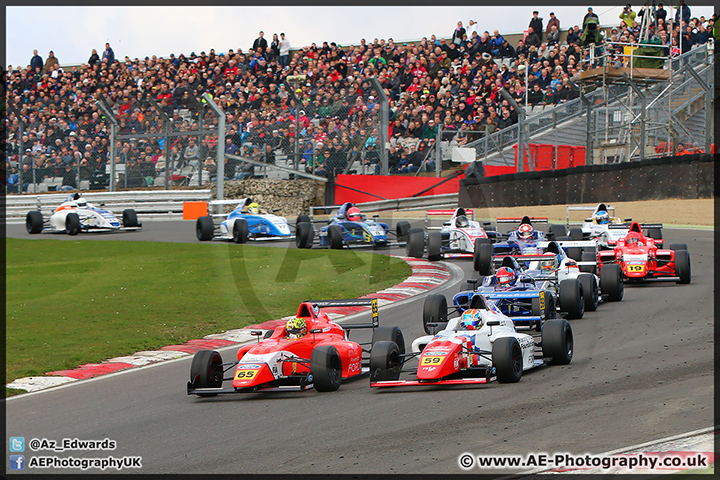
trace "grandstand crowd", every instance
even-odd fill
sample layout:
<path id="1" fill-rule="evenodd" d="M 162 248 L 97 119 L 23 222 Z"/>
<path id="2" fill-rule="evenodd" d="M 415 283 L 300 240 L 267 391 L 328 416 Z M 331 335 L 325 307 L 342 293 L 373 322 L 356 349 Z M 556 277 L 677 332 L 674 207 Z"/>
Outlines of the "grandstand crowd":
<path id="1" fill-rule="evenodd" d="M 369 80 L 375 76 L 389 100 L 390 173 L 416 173 L 441 128 L 442 138 L 461 145 L 518 122 L 518 113 L 499 91 L 503 87 L 519 104 L 539 105 L 564 103 L 579 96 L 573 82 L 587 65 L 583 47 L 588 41 L 585 26 L 598 16 L 589 7 L 586 17 L 561 35 L 560 19 L 550 12 L 547 24 L 535 11 L 522 39 L 512 46 L 498 30 L 484 31 L 473 19 L 466 25 L 459 21 L 449 38 L 431 36 L 416 42 L 396 42 L 391 38 L 345 46 L 328 41 L 290 51 L 290 40 L 275 33 L 269 43 L 261 31 L 251 48 L 162 56 L 117 59 L 109 43 L 99 55 L 94 48 L 86 64 L 63 68 L 52 50 L 44 60 L 35 50 L 27 66 L 9 66 L 6 73 L 7 122 L 6 169 L 8 193 L 26 191 L 29 184 L 62 178 L 56 189 L 78 189 L 78 179 L 102 188 L 110 153 L 110 126 L 96 102 L 99 92 L 110 102 L 118 118 L 120 135 L 157 133 L 158 137 L 118 140 L 117 163 L 124 166 L 120 187 L 156 186 L 167 168 L 172 182 L 188 182 L 190 173 L 205 169 L 207 181 L 216 175 L 216 148 L 272 164 L 277 155 L 294 156 L 296 134 L 301 138 L 297 160 L 305 170 L 324 176 L 364 165 L 370 173 L 379 172 L 379 102 Z M 672 23 L 662 5 L 651 13 L 650 36 L 658 39 L 666 54 L 676 55 L 712 38 L 715 18 L 692 17 L 686 4 Z M 150 99 L 172 120 L 174 132 L 200 129 L 198 116 L 192 114 L 192 103 L 207 91 L 226 113 L 226 137 L 220 143 L 215 135 L 170 137 L 169 158 L 165 158 L 163 133 L 166 127 Z M 628 5 L 605 37 L 606 44 L 639 42 L 642 18 Z M 232 180 L 254 176 L 253 164 L 226 158 L 225 177 Z M 308 80 L 298 83 L 285 81 L 288 75 L 306 75 Z"/>

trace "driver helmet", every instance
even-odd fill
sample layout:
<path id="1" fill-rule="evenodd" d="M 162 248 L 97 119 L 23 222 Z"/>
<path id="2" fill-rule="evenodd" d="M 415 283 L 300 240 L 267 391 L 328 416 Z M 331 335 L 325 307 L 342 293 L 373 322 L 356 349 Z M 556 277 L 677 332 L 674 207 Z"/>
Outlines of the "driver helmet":
<path id="1" fill-rule="evenodd" d="M 460 228 L 468 227 L 469 225 L 469 221 L 467 217 L 463 215 L 456 217 L 456 226 Z"/>
<path id="2" fill-rule="evenodd" d="M 604 210 L 599 210 L 595 215 L 595 219 L 598 224 L 605 224 L 609 223 L 609 214 L 608 212 Z"/>
<path id="3" fill-rule="evenodd" d="M 462 313 L 461 321 L 461 325 L 462 329 L 467 330 L 477 330 L 481 328 L 483 324 L 481 315 L 481 311 L 477 309 L 469 309 Z"/>
<path id="4" fill-rule="evenodd" d="M 288 320 L 286 324 L 287 338 L 292 339 L 298 339 L 304 337 L 307 333 L 307 327 L 305 319 L 299 317 L 297 318 Z"/>
<path id="5" fill-rule="evenodd" d="M 347 210 L 347 211 L 346 215 L 349 221 L 360 221 L 361 219 L 360 209 L 356 207 L 352 207 Z"/>
<path id="6" fill-rule="evenodd" d="M 248 207 L 248 209 L 249 213 L 254 214 L 258 214 L 259 212 L 259 205 L 256 203 L 251 203 Z"/>
<path id="7" fill-rule="evenodd" d="M 514 284 L 515 280 L 515 274 L 513 270 L 508 267 L 502 267 L 497 271 L 495 276 L 499 285 L 510 285 Z"/>
<path id="8" fill-rule="evenodd" d="M 87 201 L 83 198 L 81 198 L 76 201 L 76 203 L 77 207 L 84 208 L 88 207 L 87 206 Z"/>
<path id="9" fill-rule="evenodd" d="M 521 225 L 520 225 L 518 229 L 518 233 L 519 237 L 525 240 L 530 240 L 533 236 L 534 230 L 532 226 L 532 225 L 526 223 Z"/>
<path id="10" fill-rule="evenodd" d="M 638 234 L 633 232 L 628 234 L 625 240 L 625 244 L 628 245 L 636 245 L 640 243 L 640 238 Z"/>

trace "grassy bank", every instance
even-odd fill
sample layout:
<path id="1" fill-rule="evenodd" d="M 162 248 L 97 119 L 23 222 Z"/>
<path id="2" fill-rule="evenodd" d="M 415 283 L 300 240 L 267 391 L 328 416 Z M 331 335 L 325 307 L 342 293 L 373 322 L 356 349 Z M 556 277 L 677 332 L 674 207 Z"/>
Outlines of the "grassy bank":
<path id="1" fill-rule="evenodd" d="M 6 239 L 6 316 L 6 370 L 8 383 L 16 378 L 35 375 L 159 347 L 294 314 L 300 301 L 311 299 L 352 298 L 397 284 L 411 274 L 411 268 L 402 260 L 360 251 L 301 250 L 229 244 L 196 244 L 141 242 L 33 240 Z"/>

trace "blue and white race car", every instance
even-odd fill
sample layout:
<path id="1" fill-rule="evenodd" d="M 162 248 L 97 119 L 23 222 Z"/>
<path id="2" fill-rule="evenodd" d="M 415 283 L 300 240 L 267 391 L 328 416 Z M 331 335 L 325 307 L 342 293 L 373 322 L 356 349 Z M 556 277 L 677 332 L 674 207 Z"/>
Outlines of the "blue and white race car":
<path id="1" fill-rule="evenodd" d="M 410 223 L 406 221 L 398 222 L 395 231 L 391 231 L 388 224 L 370 219 L 349 201 L 340 206 L 335 215 L 329 220 L 327 225 L 322 226 L 318 232 L 318 243 L 321 248 L 340 249 L 345 246 L 350 247 L 370 246 L 375 247 L 385 247 L 402 245 L 410 229 Z M 299 247 L 310 248 L 312 244 L 312 235 L 308 241 L 304 242 L 297 241 Z M 298 217 L 298 232 L 302 227 L 304 219 Z M 391 236 L 395 236 L 396 242 L 391 242 Z M 303 236 L 306 237 L 303 229 Z"/>
<path id="2" fill-rule="evenodd" d="M 26 229 L 29 234 L 46 233 L 66 233 L 70 235 L 76 235 L 81 232 L 131 231 L 140 229 L 143 225 L 138 220 L 135 210 L 126 208 L 123 212 L 122 223 L 111 211 L 96 206 L 89 202 L 77 192 L 69 195 L 63 203 L 57 207 L 46 221 L 38 203 L 38 210 L 28 212 L 26 219 Z"/>
<path id="3" fill-rule="evenodd" d="M 220 240 L 231 240 L 237 243 L 245 243 L 249 240 L 291 240 L 295 238 L 285 218 L 269 213 L 248 197 L 238 200 L 222 200 L 209 202 L 208 206 L 236 204 L 236 207 L 228 214 L 213 214 L 199 217 L 196 222 L 196 235 L 199 241 Z M 215 224 L 215 219 L 225 217 L 220 223 Z"/>

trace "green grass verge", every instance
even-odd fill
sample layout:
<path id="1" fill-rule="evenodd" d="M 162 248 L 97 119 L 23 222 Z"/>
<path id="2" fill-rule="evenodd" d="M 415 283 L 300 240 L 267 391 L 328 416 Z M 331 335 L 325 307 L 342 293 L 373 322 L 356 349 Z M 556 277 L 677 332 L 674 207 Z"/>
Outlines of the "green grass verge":
<path id="1" fill-rule="evenodd" d="M 105 241 L 22 240 L 8 238 L 6 242 L 7 275 L 6 280 L 6 366 L 7 380 L 36 375 L 173 344 L 294 314 L 300 302 L 309 299 L 352 298 L 396 285 L 413 272 L 403 260 L 361 251 L 303 250 L 217 243 L 205 244 Z"/>

